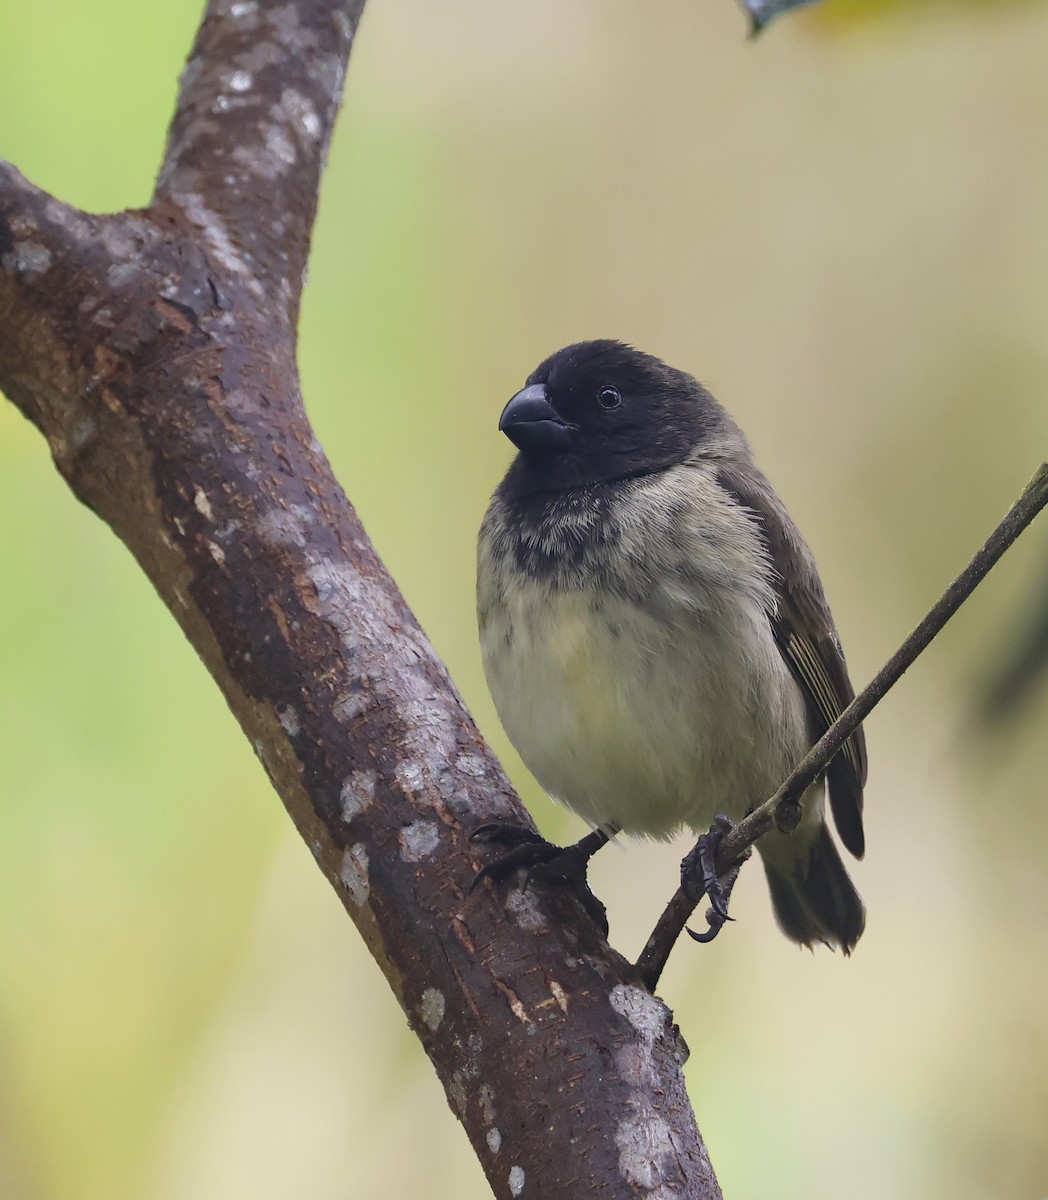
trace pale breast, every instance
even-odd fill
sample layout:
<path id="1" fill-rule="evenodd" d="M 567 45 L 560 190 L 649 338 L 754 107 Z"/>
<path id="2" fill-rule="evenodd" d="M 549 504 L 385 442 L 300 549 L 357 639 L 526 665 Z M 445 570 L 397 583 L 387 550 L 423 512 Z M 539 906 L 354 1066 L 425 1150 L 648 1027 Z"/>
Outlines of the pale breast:
<path id="1" fill-rule="evenodd" d="M 705 828 L 719 811 L 737 817 L 772 791 L 806 744 L 804 705 L 773 641 L 766 613 L 742 590 L 697 604 L 686 579 L 667 578 L 641 603 L 599 590 L 536 582 L 516 572 L 512 583 L 490 593 L 480 636 L 485 672 L 502 723 L 527 766 L 550 793 L 593 824 L 614 823 L 628 832 L 666 837 L 683 824 Z"/>

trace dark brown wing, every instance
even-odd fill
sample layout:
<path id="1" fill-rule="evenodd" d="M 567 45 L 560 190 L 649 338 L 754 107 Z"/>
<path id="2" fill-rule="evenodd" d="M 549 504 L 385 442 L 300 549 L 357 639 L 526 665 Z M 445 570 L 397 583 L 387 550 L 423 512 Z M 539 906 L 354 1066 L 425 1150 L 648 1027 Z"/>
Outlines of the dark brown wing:
<path id="1" fill-rule="evenodd" d="M 757 468 L 748 463 L 738 466 L 718 465 L 718 482 L 736 501 L 754 515 L 765 539 L 776 577 L 777 610 L 771 617 L 772 630 L 784 659 L 808 699 L 813 723 L 813 739 L 821 736 L 854 696 L 840 642 L 811 552 L 771 486 Z M 862 820 L 863 792 L 867 771 L 865 740 L 860 726 L 826 768 L 830 803 L 838 833 L 847 849 L 858 858 L 863 857 L 865 846 Z"/>

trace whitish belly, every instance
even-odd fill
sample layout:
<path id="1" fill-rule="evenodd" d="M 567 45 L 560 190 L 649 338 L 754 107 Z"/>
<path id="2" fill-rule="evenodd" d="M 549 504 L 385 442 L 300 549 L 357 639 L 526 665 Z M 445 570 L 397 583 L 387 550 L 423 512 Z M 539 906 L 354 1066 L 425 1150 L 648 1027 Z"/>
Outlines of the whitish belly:
<path id="1" fill-rule="evenodd" d="M 773 640 L 765 613 L 730 607 L 716 628 L 690 614 L 674 621 L 659 620 L 627 601 L 603 600 L 597 613 L 587 592 L 558 592 L 537 586 L 488 616 L 482 636 L 483 663 L 498 714 L 521 757 L 543 787 L 592 824 L 615 823 L 628 832 L 666 837 L 680 826 L 705 827 L 719 811 L 737 818 L 772 793 L 807 745 L 803 702 Z"/>

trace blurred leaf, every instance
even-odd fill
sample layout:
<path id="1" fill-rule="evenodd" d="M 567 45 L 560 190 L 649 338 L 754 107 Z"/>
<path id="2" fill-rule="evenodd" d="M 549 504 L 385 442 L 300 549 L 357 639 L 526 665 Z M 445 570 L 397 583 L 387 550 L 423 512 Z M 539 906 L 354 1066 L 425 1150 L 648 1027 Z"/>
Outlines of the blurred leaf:
<path id="1" fill-rule="evenodd" d="M 792 9 L 817 3 L 819 0 L 741 0 L 743 7 L 751 18 L 751 33 L 755 35 L 774 19 Z"/>
<path id="2" fill-rule="evenodd" d="M 939 15 L 947 19 L 977 12 L 997 13 L 1006 8 L 1014 7 L 1021 3 L 1029 4 L 1032 0 L 829 0 L 820 5 L 816 19 L 826 26 L 842 26 L 869 22 L 904 12 L 939 10 Z"/>
<path id="3" fill-rule="evenodd" d="M 1014 723 L 1019 713 L 1028 703 L 1048 670 L 1048 604 L 1044 601 L 1048 590 L 1048 560 L 1041 563 L 1041 576 L 1031 588 L 1020 613 L 1003 623 L 1003 630 L 997 644 L 995 658 L 983 681 L 978 701 L 979 716 L 986 725 L 1000 729 Z"/>

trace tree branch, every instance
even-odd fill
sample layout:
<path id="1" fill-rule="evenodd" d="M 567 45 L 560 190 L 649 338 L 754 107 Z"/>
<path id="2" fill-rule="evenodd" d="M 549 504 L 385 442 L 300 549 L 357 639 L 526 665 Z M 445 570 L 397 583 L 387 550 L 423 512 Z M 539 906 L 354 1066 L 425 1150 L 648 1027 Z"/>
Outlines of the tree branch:
<path id="1" fill-rule="evenodd" d="M 152 203 L 160 211 L 173 205 L 201 230 L 209 250 L 227 272 L 240 277 L 265 300 L 270 315 L 275 307 L 295 326 L 320 178 L 340 99 L 346 63 L 365 0 L 299 0 L 292 4 L 259 3 L 254 0 L 215 0 L 208 7 L 182 77 L 182 85 Z"/>
<path id="2" fill-rule="evenodd" d="M 775 826 L 787 834 L 797 826 L 800 799 L 856 729 L 942 629 L 1007 550 L 1048 503 L 1048 463 L 1041 464 L 1015 503 L 972 559 L 901 646 L 802 759 L 774 795 L 736 824 L 721 840 L 718 849 L 718 874 L 737 873 L 742 859 L 756 841 Z M 702 896 L 701 892 L 692 899 L 679 888 L 659 919 L 636 964 L 645 985 L 654 990 L 672 948 Z"/>
<path id="3" fill-rule="evenodd" d="M 295 325 L 321 167 L 339 100 L 343 69 L 363 5 L 340 0 L 211 0 L 187 68 L 156 195 L 148 209 L 101 217 L 78 212 L 34 188 L 11 167 L 0 163 L 0 386 L 47 438 L 57 467 L 77 496 L 113 528 L 135 556 L 219 685 L 301 834 L 370 948 L 436 1069 L 497 1196 L 643 1195 L 713 1198 L 721 1195 L 687 1100 L 681 1067 L 686 1052 L 668 1012 L 567 897 L 467 890 L 478 866 L 467 836 L 478 823 L 528 819 L 336 482 L 303 410 L 295 362 Z"/>

